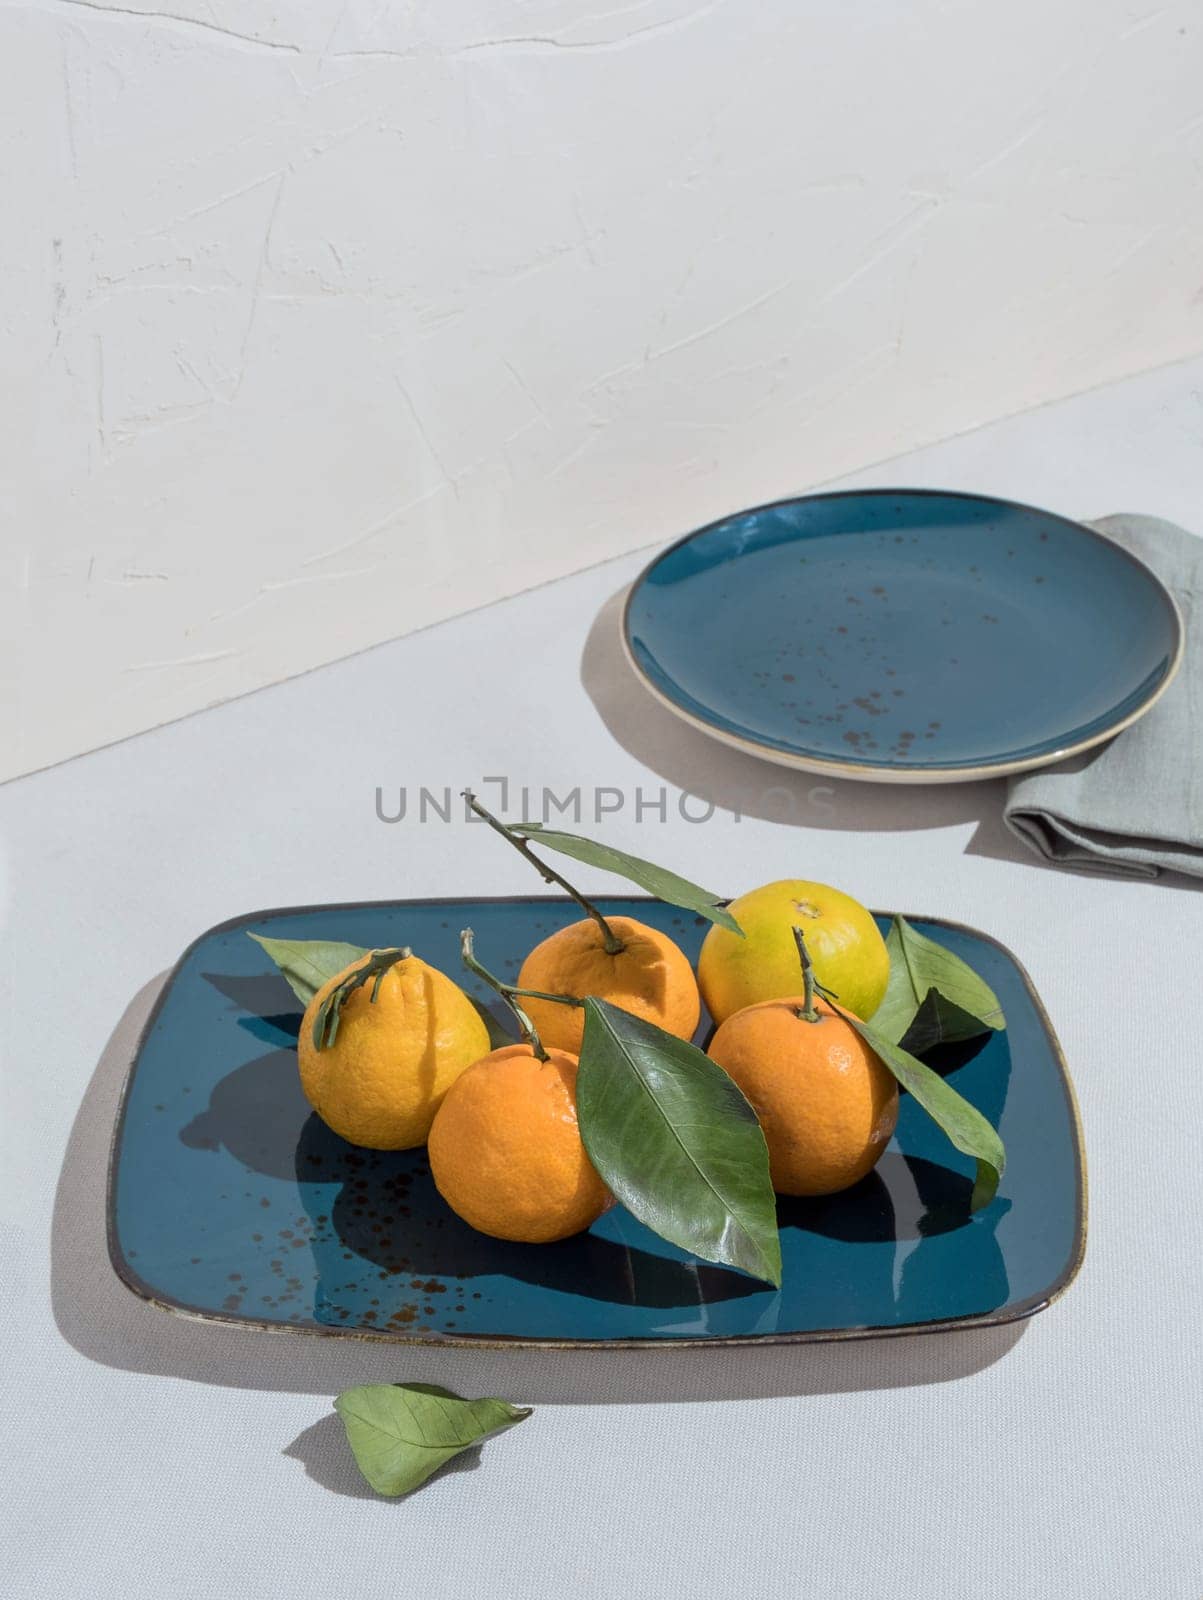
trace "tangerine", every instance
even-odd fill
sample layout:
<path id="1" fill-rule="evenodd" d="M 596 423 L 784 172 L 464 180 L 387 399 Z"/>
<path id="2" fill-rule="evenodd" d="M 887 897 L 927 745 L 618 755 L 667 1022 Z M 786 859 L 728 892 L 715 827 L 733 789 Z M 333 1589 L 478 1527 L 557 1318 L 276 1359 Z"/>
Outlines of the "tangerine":
<path id="1" fill-rule="evenodd" d="M 795 925 L 802 927 L 818 983 L 833 993 L 841 1006 L 868 1020 L 883 1000 L 889 977 L 889 954 L 871 912 L 850 896 L 825 884 L 804 880 L 780 880 L 750 891 L 731 902 L 728 908 L 745 934 L 744 938 L 716 925 L 708 931 L 698 960 L 698 979 L 703 1000 L 717 1024 L 748 1005 L 796 994 L 799 978 L 797 950 L 792 932 Z"/>
<path id="2" fill-rule="evenodd" d="M 612 1197 L 588 1158 L 578 1130 L 575 1089 L 577 1057 L 552 1047 L 541 1060 L 530 1043 L 518 1043 L 497 1049 L 467 1069 L 451 1087 L 434 1118 L 427 1143 L 434 1184 L 453 1211 L 476 1230 L 500 1239 L 532 1243 L 547 1243 L 566 1238 L 590 1226 L 612 1204 Z"/>
<path id="3" fill-rule="evenodd" d="M 732 1014 L 716 1029 L 707 1054 L 731 1076 L 757 1114 L 768 1146 L 772 1183 L 779 1193 L 801 1196 L 828 1195 L 851 1186 L 872 1171 L 891 1137 L 898 1119 L 898 1082 L 851 1025 L 820 998 L 809 1009 L 803 997 L 763 1001 Z"/>
<path id="4" fill-rule="evenodd" d="M 400 959 L 381 975 L 378 990 L 367 984 L 354 988 L 343 1001 L 335 1041 L 319 1049 L 314 1040 L 314 1022 L 326 997 L 352 974 L 371 963 L 371 952 L 326 982 L 308 1002 L 298 1039 L 298 1061 L 303 1092 L 310 1105 L 332 1130 L 353 1144 L 384 1150 L 406 1149 L 423 1144 L 442 1098 L 461 1072 L 489 1050 L 488 1028 L 467 996 L 449 977 L 411 954 Z"/>
<path id="5" fill-rule="evenodd" d="M 687 957 L 667 934 L 631 918 L 611 915 L 605 922 L 623 948 L 611 953 L 599 924 L 590 917 L 562 928 L 533 948 L 524 961 L 517 980 L 519 990 L 534 990 L 578 997 L 594 996 L 610 1002 L 682 1039 L 691 1039 L 700 1017 L 700 1000 L 697 982 Z M 545 1045 L 579 1055 L 583 1036 L 584 1016 L 582 1008 L 524 997 L 523 1004 Z"/>

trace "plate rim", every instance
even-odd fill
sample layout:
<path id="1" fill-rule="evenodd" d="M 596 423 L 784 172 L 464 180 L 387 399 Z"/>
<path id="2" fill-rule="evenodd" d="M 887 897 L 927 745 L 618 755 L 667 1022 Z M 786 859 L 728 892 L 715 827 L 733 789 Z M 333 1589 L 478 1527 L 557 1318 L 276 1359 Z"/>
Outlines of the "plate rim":
<path id="1" fill-rule="evenodd" d="M 1020 501 L 969 491 L 895 486 L 824 491 L 791 495 L 730 512 L 683 534 L 658 551 L 632 579 L 623 602 L 619 626 L 623 655 L 641 684 L 666 709 L 693 728 L 737 750 L 793 770 L 872 783 L 906 785 L 958 783 L 1007 776 L 1052 765 L 1093 748 L 1119 734 L 1146 714 L 1174 683 L 1185 652 L 1185 626 L 1177 599 L 1156 572 L 1126 547 L 1085 522 Z M 630 614 L 633 600 L 658 565 L 681 547 L 730 521 L 807 502 L 902 495 L 940 499 L 960 499 L 1036 515 L 1066 525 L 1117 552 L 1154 584 L 1167 603 L 1174 631 L 1174 644 L 1166 674 L 1136 708 L 1093 735 L 1039 755 L 960 766 L 940 765 L 918 766 L 846 761 L 784 749 L 722 727 L 685 708 L 655 683 L 636 657 L 631 636 Z"/>
<path id="2" fill-rule="evenodd" d="M 1069 1116 L 1075 1169 L 1075 1221 L 1073 1247 L 1059 1276 L 1044 1290 L 1000 1310 L 884 1327 L 865 1325 L 778 1333 L 617 1339 L 567 1338 L 540 1339 L 523 1335 L 419 1334 L 400 1330 L 313 1326 L 274 1322 L 230 1312 L 201 1309 L 158 1291 L 132 1267 L 121 1248 L 116 1215 L 117 1178 L 130 1094 L 145 1044 L 184 965 L 199 945 L 215 935 L 244 928 L 249 923 L 273 917 L 390 908 L 408 905 L 510 904 L 571 905 L 567 895 L 517 894 L 394 898 L 273 907 L 240 914 L 217 923 L 192 938 L 171 967 L 139 1032 L 120 1090 L 108 1152 L 105 1191 L 105 1233 L 110 1264 L 118 1280 L 137 1297 L 158 1310 L 187 1320 L 274 1334 L 324 1338 L 350 1338 L 393 1345 L 484 1350 L 538 1349 L 551 1351 L 662 1350 L 832 1343 L 999 1327 L 1022 1322 L 1051 1306 L 1068 1291 L 1081 1269 L 1086 1251 L 1088 1224 L 1088 1174 L 1079 1104 L 1066 1058 L 1042 1000 L 1025 966 L 1001 940 L 983 930 L 947 917 L 873 910 L 876 917 L 907 915 L 908 919 L 964 933 L 994 946 L 1015 966 L 1048 1040 Z M 637 894 L 605 897 L 661 905 L 655 895 Z"/>

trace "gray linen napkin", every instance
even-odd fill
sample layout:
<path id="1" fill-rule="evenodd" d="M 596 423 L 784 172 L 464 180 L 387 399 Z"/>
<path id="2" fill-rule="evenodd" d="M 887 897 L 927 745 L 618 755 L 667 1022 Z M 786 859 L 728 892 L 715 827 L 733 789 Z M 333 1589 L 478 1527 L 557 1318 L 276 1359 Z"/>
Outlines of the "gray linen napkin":
<path id="1" fill-rule="evenodd" d="M 1175 681 L 1147 715 L 1105 745 L 1058 765 L 1020 775 L 1009 781 L 1004 810 L 1005 824 L 1018 839 L 1047 860 L 1080 870 L 1154 879 L 1167 870 L 1203 877 L 1203 637 L 1203 613 L 1196 618 L 1203 589 L 1203 541 L 1168 521 L 1123 513 L 1089 524 L 1142 559 L 1175 595 L 1187 630 L 1184 656 Z"/>

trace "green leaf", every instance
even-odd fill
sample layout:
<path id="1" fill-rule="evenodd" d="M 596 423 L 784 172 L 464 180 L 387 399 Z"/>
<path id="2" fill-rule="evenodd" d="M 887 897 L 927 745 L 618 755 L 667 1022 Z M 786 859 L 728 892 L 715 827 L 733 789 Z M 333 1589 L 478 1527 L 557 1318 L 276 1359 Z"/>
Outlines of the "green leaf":
<path id="1" fill-rule="evenodd" d="M 999 1000 L 986 982 L 952 951 L 917 931 L 901 916 L 894 917 L 886 942 L 890 960 L 890 975 L 886 994 L 871 1020 L 875 1032 L 913 1054 L 920 1054 L 939 1044 L 966 1040 L 1006 1026 Z"/>
<path id="2" fill-rule="evenodd" d="M 347 1440 L 362 1474 L 376 1493 L 395 1498 L 418 1488 L 443 1464 L 484 1438 L 508 1428 L 530 1416 L 532 1411 L 495 1398 L 465 1399 L 440 1386 L 422 1384 L 363 1385 L 340 1393 L 333 1403 L 346 1429 Z"/>
<path id="3" fill-rule="evenodd" d="M 993 1199 L 1005 1168 L 1005 1152 L 1002 1140 L 987 1119 L 936 1072 L 868 1024 L 829 1001 L 833 1009 L 855 1029 L 884 1064 L 932 1118 L 956 1148 L 976 1161 L 977 1169 L 970 1210 L 980 1209 Z"/>
<path id="4" fill-rule="evenodd" d="M 692 912 L 742 937 L 744 932 L 725 907 L 724 897 L 717 896 L 667 869 L 607 845 L 575 835 L 548 829 L 536 822 L 521 822 L 509 826 L 511 832 L 539 846 L 553 850 L 582 862 L 625 877 L 662 901 Z"/>
<path id="5" fill-rule="evenodd" d="M 766 1143 L 754 1111 L 730 1077 L 699 1049 L 605 1001 L 588 997 L 577 1085 L 578 1115 L 582 1138 L 593 1165 L 619 1201 L 640 1221 L 664 1238 L 702 1258 L 736 1268 L 779 1287 L 781 1280 L 781 1254 Z"/>
<path id="6" fill-rule="evenodd" d="M 339 942 L 276 939 L 249 933 L 250 937 L 258 943 L 275 963 L 304 1007 L 322 985 L 351 964 L 369 953 L 366 948 Z"/>
<path id="7" fill-rule="evenodd" d="M 968 1040 L 1003 1027 L 1003 1022 L 993 1023 L 974 1015 L 948 1000 L 937 989 L 931 988 L 898 1042 L 913 1055 L 924 1055 L 938 1045 Z"/>

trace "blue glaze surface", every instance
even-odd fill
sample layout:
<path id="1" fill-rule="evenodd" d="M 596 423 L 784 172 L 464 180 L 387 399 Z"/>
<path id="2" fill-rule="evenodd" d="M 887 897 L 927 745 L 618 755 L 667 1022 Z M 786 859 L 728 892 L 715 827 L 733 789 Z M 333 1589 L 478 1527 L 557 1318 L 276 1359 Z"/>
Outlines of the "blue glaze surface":
<path id="1" fill-rule="evenodd" d="M 434 1190 L 423 1151 L 383 1154 L 350 1147 L 312 1116 L 299 1090 L 294 1043 L 300 1017 L 297 1001 L 245 929 L 282 937 L 339 939 L 366 946 L 411 945 L 425 959 L 459 978 L 458 931 L 472 925 L 481 957 L 497 971 L 513 971 L 531 944 L 579 915 L 572 903 L 549 899 L 381 904 L 270 912 L 204 934 L 181 959 L 144 1034 L 130 1077 L 110 1175 L 110 1246 L 116 1268 L 133 1289 L 167 1304 L 219 1317 L 309 1329 L 383 1332 L 400 1337 L 615 1341 L 807 1336 L 852 1330 L 891 1332 L 957 1319 L 1005 1320 L 1035 1310 L 1072 1275 L 1082 1248 L 1082 1188 L 1076 1120 L 1054 1041 L 1022 973 L 1001 946 L 965 930 L 926 920 L 915 924 L 969 961 L 999 993 L 1009 1028 L 951 1066 L 951 1082 L 999 1126 L 1009 1152 L 1007 1171 L 995 1202 L 972 1218 L 967 1210 L 972 1170 L 908 1096 L 903 1096 L 897 1134 L 876 1172 L 851 1191 L 820 1201 L 781 1200 L 784 1283 L 780 1292 L 684 1255 L 615 1207 L 585 1235 L 548 1247 L 507 1244 L 480 1235 L 456 1219 Z M 623 897 L 599 901 L 605 913 L 636 916 L 669 932 L 694 959 L 706 925 L 658 902 Z M 468 991 L 496 1000 L 473 979 Z"/>
<path id="2" fill-rule="evenodd" d="M 1152 573 L 1128 553 L 1088 528 L 1042 511 L 970 495 L 880 490 L 806 497 L 739 513 L 683 539 L 656 559 L 634 585 L 625 620 L 627 645 L 638 669 L 669 704 L 717 732 L 801 765 L 831 763 L 875 773 L 955 773 L 1036 764 L 1105 737 L 1151 702 L 1176 665 L 1181 630 L 1172 601 Z"/>

